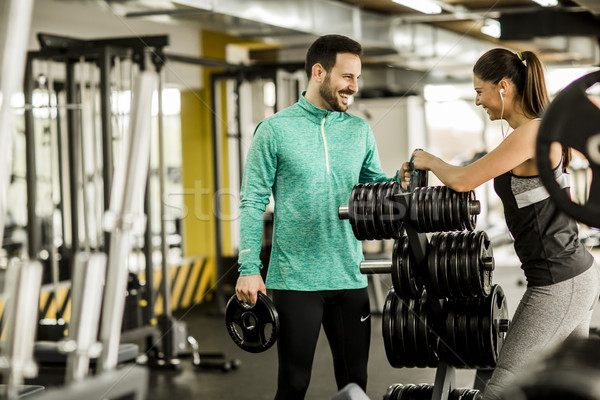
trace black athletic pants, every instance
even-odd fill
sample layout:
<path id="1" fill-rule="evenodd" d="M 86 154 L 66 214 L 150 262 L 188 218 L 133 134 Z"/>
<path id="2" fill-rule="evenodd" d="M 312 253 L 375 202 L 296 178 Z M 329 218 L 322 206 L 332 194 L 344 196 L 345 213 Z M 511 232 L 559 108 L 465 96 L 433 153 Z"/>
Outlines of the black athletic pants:
<path id="1" fill-rule="evenodd" d="M 367 288 L 362 289 L 323 291 L 312 292 L 280 290 L 273 290 L 273 301 L 279 315 L 280 329 L 277 341 L 279 366 L 278 373 L 278 387 L 275 400 L 287 400 L 304 399 L 309 384 L 316 345 L 322 323 L 332 352 L 336 382 L 339 390 L 349 383 L 356 383 L 366 392 L 368 358 L 371 332 L 371 324 L 369 300 Z"/>

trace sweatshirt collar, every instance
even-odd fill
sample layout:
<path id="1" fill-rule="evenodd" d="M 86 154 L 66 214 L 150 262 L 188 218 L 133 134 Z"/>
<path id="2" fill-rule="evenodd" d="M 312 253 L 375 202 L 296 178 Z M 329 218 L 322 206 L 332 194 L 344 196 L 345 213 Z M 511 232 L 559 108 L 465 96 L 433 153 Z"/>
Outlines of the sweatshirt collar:
<path id="1" fill-rule="evenodd" d="M 314 121 L 319 123 L 324 118 L 338 117 L 342 114 L 341 112 L 325 110 L 318 107 L 313 104 L 305 98 L 306 91 L 303 91 L 299 100 L 298 103 L 303 110 L 305 110 L 309 118 Z"/>

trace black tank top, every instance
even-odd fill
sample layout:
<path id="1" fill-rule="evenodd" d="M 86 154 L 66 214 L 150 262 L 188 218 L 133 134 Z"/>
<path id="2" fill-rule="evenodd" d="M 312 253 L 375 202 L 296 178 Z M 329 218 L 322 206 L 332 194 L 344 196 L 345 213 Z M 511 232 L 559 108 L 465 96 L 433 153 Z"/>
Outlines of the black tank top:
<path id="1" fill-rule="evenodd" d="M 521 262 L 529 286 L 540 286 L 554 284 L 571 278 L 585 271 L 592 265 L 594 258 L 578 240 L 578 228 L 575 220 L 555 207 L 539 176 L 521 177 L 508 172 L 494 179 L 494 188 L 503 203 L 506 223 L 514 239 L 515 250 Z M 562 189 L 569 193 L 569 176 L 562 171 L 562 164 L 554 170 L 555 177 Z"/>

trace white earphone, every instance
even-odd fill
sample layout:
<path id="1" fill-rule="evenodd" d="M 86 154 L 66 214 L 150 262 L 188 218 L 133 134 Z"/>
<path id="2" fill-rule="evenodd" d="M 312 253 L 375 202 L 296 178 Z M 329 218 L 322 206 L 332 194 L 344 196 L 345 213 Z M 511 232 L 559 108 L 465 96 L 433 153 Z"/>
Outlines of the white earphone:
<path id="1" fill-rule="evenodd" d="M 504 104 L 503 93 L 505 92 L 504 88 L 501 88 L 499 91 L 502 103 L 502 109 L 500 118 L 501 122 L 501 128 L 503 140 L 505 137 L 505 135 L 503 127 L 503 122 Z"/>

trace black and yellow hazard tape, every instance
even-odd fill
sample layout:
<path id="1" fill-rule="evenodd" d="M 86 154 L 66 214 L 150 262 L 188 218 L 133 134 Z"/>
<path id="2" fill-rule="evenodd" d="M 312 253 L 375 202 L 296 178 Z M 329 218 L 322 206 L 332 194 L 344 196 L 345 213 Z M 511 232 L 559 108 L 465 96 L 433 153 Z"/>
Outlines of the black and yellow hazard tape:
<path id="1" fill-rule="evenodd" d="M 211 293 L 211 289 L 214 285 L 216 278 L 214 263 L 205 258 L 195 258 L 180 264 L 169 267 L 169 272 L 171 295 L 171 305 L 172 311 L 189 307 L 203 302 Z M 71 309 L 71 281 L 63 281 L 56 285 L 52 284 L 43 285 L 40 294 L 40 308 L 39 319 L 62 319 L 66 322 L 70 321 Z M 159 290 L 163 278 L 161 269 L 155 269 L 154 274 L 154 288 L 157 294 L 155 301 L 155 315 L 160 315 L 164 312 L 162 296 Z M 6 299 L 0 297 L 0 335 L 3 333 L 6 319 L 4 311 L 5 309 Z M 145 270 L 139 273 L 139 280 L 145 280 Z"/>

